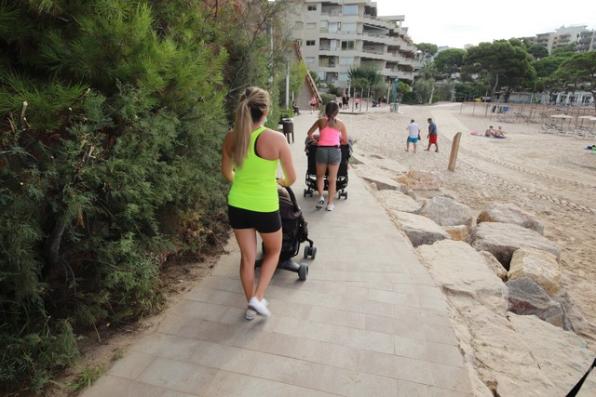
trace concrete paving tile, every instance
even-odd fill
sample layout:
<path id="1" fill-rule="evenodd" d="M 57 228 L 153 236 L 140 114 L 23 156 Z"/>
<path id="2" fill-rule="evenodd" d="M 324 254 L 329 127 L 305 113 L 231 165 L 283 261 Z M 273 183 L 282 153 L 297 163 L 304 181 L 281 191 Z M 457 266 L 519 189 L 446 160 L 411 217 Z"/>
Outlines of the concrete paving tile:
<path id="1" fill-rule="evenodd" d="M 218 370 L 189 363 L 162 358 L 157 358 L 139 375 L 139 380 L 147 384 L 159 386 L 181 392 L 200 395 L 209 385 L 213 380 Z"/>
<path id="2" fill-rule="evenodd" d="M 396 353 L 399 355 L 432 363 L 442 364 L 452 366 L 463 366 L 463 360 L 461 352 L 457 346 L 450 345 L 425 341 L 416 340 L 395 335 Z"/>
<path id="3" fill-rule="evenodd" d="M 162 397 L 166 391 L 163 388 L 137 382 L 133 380 L 122 378 L 107 374 L 100 378 L 93 386 L 82 393 L 81 397 L 104 397 L 108 396 L 113 397 L 136 397 L 140 396 L 147 397 Z"/>
<path id="4" fill-rule="evenodd" d="M 237 291 L 233 292 L 226 291 L 224 290 L 212 289 L 205 287 L 199 288 L 195 288 L 187 294 L 185 295 L 185 299 L 190 300 L 194 300 L 202 302 L 238 307 L 244 307 L 247 303 L 245 296 L 236 286 Z"/>
<path id="5" fill-rule="evenodd" d="M 403 380 L 397 380 L 397 397 L 431 397 L 431 387 L 427 385 Z"/>
<path id="6" fill-rule="evenodd" d="M 430 370 L 425 362 L 395 355 L 374 352 L 360 351 L 359 356 L 358 367 L 359 371 L 381 376 L 389 377 L 429 385 L 433 385 L 433 379 Z"/>
<path id="7" fill-rule="evenodd" d="M 459 392 L 469 392 L 471 389 L 470 381 L 467 373 L 467 369 L 463 367 L 458 367 L 434 364 L 433 363 L 430 367 L 435 386 L 440 388 L 452 390 Z"/>
<path id="8" fill-rule="evenodd" d="M 108 372 L 108 374 L 124 378 L 135 380 L 142 372 L 155 358 L 153 355 L 136 351 L 127 351 L 125 356 L 115 362 Z"/>
<path id="9" fill-rule="evenodd" d="M 218 372 L 211 385 L 204 391 L 204 396 L 215 397 L 243 397 L 266 396 L 303 397 L 326 397 L 337 396 L 337 394 L 331 394 L 320 391 L 298 387 L 279 382 L 254 377 L 222 371 Z"/>
<path id="10" fill-rule="evenodd" d="M 192 350 L 198 342 L 197 340 L 188 338 L 182 338 L 176 335 L 157 333 L 159 334 L 148 335 L 130 348 L 139 354 L 146 354 L 155 357 L 169 358 L 176 360 L 186 360 L 191 356 Z"/>

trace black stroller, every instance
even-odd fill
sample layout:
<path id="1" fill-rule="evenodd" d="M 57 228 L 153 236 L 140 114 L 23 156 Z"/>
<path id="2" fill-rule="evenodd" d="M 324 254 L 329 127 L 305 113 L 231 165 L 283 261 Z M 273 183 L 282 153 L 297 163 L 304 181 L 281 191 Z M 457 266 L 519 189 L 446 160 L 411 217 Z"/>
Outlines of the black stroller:
<path id="1" fill-rule="evenodd" d="M 337 195 L 339 199 L 348 199 L 348 193 L 346 189 L 348 184 L 348 166 L 352 151 L 352 143 L 351 140 L 346 144 L 340 145 L 341 153 L 341 160 L 337 176 L 336 187 Z M 316 142 L 307 138 L 305 145 L 305 150 L 308 161 L 308 165 L 305 178 L 305 184 L 307 187 L 304 191 L 304 197 L 312 197 L 317 188 L 316 183 L 316 153 L 317 147 Z M 328 185 L 327 174 L 324 181 L 324 190 L 328 191 Z"/>
<path id="2" fill-rule="evenodd" d="M 277 268 L 292 271 L 298 273 L 299 280 L 305 281 L 308 274 L 308 264 L 304 263 L 298 264 L 291 259 L 300 252 L 300 244 L 303 242 L 308 242 L 304 249 L 304 259 L 315 259 L 316 255 L 317 249 L 313 241 L 308 238 L 308 232 L 307 223 L 292 191 L 290 187 L 278 188 L 278 189 L 283 238 L 281 252 Z M 262 258 L 257 261 L 257 266 L 261 266 Z"/>

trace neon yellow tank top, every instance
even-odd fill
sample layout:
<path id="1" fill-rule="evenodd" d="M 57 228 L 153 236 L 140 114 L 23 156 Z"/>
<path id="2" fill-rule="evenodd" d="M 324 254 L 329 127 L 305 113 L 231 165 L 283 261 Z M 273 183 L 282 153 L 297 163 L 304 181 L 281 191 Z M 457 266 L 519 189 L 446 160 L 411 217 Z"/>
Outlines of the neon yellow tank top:
<path id="1" fill-rule="evenodd" d="M 255 153 L 255 144 L 256 140 L 266 128 L 264 127 L 259 127 L 251 133 L 247 154 L 241 167 L 235 169 L 235 176 L 230 190 L 228 196 L 228 204 L 231 206 L 257 212 L 273 212 L 279 210 L 279 200 L 277 190 L 276 177 L 278 165 L 278 160 L 269 160 L 258 157 Z"/>

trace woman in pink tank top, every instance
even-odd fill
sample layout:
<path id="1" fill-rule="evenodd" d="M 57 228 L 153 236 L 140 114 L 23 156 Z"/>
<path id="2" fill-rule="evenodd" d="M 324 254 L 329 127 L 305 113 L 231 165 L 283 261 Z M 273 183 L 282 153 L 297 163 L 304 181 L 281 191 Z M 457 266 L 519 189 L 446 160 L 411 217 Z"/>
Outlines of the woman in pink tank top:
<path id="1" fill-rule="evenodd" d="M 336 192 L 336 187 L 337 175 L 341 159 L 341 152 L 340 145 L 348 143 L 348 137 L 346 128 L 344 123 L 336 118 L 340 108 L 336 102 L 329 102 L 325 108 L 325 117 L 318 119 L 311 127 L 308 132 L 308 138 L 313 139 L 314 132 L 318 129 L 319 133 L 317 141 L 316 165 L 317 188 L 319 195 L 319 199 L 316 205 L 319 209 L 325 207 L 327 211 L 331 211 L 335 208 L 333 203 Z M 327 172 L 328 174 L 328 201 L 326 202 L 324 196 L 324 179 Z"/>

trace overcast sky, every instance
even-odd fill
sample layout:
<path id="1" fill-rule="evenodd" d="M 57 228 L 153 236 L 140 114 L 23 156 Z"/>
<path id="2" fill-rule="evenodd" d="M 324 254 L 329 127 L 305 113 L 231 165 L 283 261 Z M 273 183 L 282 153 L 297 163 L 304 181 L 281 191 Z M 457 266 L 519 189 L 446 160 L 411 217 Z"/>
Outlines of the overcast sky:
<path id="1" fill-rule="evenodd" d="M 553 1 L 521 0 L 496 0 L 492 1 L 472 0 L 454 0 L 450 1 L 430 0 L 377 0 L 378 15 L 405 15 L 405 25 L 414 42 L 431 42 L 440 46 L 444 45 L 463 48 L 465 44 L 476 44 L 480 42 L 515 37 L 532 36 L 538 33 L 552 31 L 563 25 L 587 25 L 589 29 L 596 29 L 596 0 L 558 0 Z"/>

